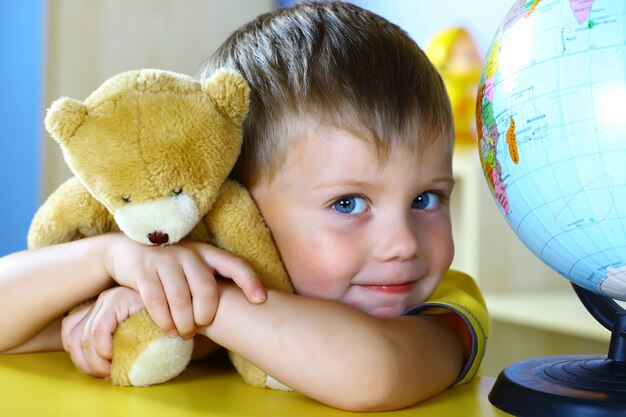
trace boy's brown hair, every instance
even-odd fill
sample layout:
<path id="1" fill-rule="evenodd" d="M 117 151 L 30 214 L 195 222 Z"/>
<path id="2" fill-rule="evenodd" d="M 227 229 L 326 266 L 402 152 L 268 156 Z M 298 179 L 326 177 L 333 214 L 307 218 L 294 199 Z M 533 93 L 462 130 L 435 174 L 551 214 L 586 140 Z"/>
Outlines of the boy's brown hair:
<path id="1" fill-rule="evenodd" d="M 260 16 L 231 35 L 205 63 L 199 74 L 200 79 L 206 78 L 219 67 L 233 68 L 244 76 L 251 88 L 250 111 L 244 123 L 244 142 L 241 155 L 231 175 L 248 187 L 270 179 L 280 166 L 291 140 L 316 125 L 344 130 L 374 143 L 382 159 L 389 149 L 399 145 L 417 152 L 433 140 L 445 140 L 451 152 L 453 123 L 449 101 L 441 78 L 422 50 L 402 29 L 379 16 L 349 3 L 339 2 L 303 3 Z"/>

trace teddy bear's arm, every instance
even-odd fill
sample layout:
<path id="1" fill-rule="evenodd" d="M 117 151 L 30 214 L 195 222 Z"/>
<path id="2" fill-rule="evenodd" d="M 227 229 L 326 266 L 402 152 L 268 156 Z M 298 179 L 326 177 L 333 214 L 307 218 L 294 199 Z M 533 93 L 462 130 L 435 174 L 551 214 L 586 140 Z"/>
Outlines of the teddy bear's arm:
<path id="1" fill-rule="evenodd" d="M 205 216 L 204 220 L 213 237 L 213 244 L 230 252 L 244 259 L 255 271 L 265 287 L 292 292 L 292 287 L 270 233 L 254 201 L 248 191 L 241 184 L 228 179 L 222 186 L 217 199 L 210 212 Z"/>
<path id="2" fill-rule="evenodd" d="M 112 231 L 119 230 L 113 218 L 104 206 L 99 202 L 88 192 L 77 178 L 72 177 L 55 190 L 37 212 L 31 224 L 28 234 L 28 248 L 36 248 L 71 241 Z"/>
<path id="3" fill-rule="evenodd" d="M 256 272 L 264 287 L 276 289 L 288 292 L 293 292 L 291 283 L 281 261 L 280 256 L 268 229 L 254 201 L 248 191 L 241 185 L 231 180 L 227 180 L 222 186 L 217 199 L 212 209 L 204 218 L 204 222 L 212 237 L 212 243 L 244 259 Z M 239 355 L 233 352 L 229 352 L 229 356 L 234 366 L 248 384 L 258 387 L 286 390 L 291 390 L 277 381 Z"/>

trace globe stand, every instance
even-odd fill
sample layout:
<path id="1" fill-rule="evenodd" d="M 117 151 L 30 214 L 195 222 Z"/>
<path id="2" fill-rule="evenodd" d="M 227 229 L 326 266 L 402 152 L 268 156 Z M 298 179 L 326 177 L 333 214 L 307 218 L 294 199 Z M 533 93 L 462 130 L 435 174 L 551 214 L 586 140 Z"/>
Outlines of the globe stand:
<path id="1" fill-rule="evenodd" d="M 626 414 L 626 311 L 611 299 L 595 294 L 572 283 L 577 294 L 587 309 L 603 326 L 612 331 L 608 355 L 576 355 L 545 357 L 526 360 L 510 365 L 501 372 L 489 395 L 490 402 L 499 409 L 516 416 L 551 417 L 559 416 L 576 417 L 612 417 Z"/>

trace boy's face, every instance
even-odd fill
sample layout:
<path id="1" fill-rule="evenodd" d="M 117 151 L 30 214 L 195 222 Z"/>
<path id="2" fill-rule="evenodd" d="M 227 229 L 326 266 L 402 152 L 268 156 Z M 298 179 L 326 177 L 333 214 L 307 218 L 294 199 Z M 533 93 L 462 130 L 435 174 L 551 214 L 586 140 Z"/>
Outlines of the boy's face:
<path id="1" fill-rule="evenodd" d="M 339 301 L 378 317 L 396 316 L 430 296 L 451 264 L 454 252 L 448 200 L 453 188 L 450 154 L 440 145 L 432 145 L 420 155 L 399 149 L 392 151 L 385 163 L 379 161 L 373 145 L 344 131 L 319 129 L 290 147 L 285 163 L 270 182 L 256 186 L 251 191 L 273 235 L 288 273 L 298 294 Z"/>

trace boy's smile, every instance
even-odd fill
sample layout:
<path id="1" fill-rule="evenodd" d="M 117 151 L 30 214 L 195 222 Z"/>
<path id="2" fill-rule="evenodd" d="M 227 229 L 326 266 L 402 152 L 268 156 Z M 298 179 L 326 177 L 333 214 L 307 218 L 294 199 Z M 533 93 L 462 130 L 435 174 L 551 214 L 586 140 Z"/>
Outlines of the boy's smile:
<path id="1" fill-rule="evenodd" d="M 452 239 L 448 200 L 453 186 L 450 152 L 438 143 L 425 149 L 419 156 L 407 149 L 392 149 L 386 160 L 380 162 L 373 144 L 343 131 L 322 128 L 309 130 L 306 138 L 300 138 L 290 147 L 284 164 L 270 182 L 253 187 L 251 191 L 272 233 L 297 294 L 339 301 L 379 317 L 397 316 L 410 307 L 426 300 L 432 293 L 451 264 L 454 250 Z"/>
<path id="2" fill-rule="evenodd" d="M 416 281 L 409 281 L 409 282 L 394 284 L 372 284 L 368 285 L 360 284 L 358 285 L 364 289 L 385 293 L 394 294 L 400 294 L 409 292 L 412 288 Z"/>

